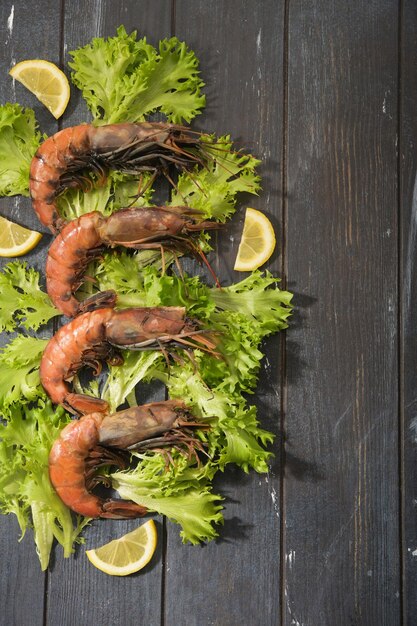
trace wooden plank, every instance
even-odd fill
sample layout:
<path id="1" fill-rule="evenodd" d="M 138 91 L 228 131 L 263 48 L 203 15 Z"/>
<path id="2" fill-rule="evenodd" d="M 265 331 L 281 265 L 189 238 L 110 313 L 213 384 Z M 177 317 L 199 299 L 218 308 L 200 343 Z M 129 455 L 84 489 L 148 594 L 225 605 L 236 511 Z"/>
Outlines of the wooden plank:
<path id="1" fill-rule="evenodd" d="M 31 616 L 31 623 L 35 626 L 43 624 L 44 596 L 45 575 L 41 572 L 39 560 L 36 554 L 32 531 L 29 529 L 22 541 L 20 531 L 15 515 L 1 515 L 0 520 L 0 549 L 2 557 L 0 567 L 0 591 L 2 595 L 2 609 L 0 617 L 0 626 L 8 626 L 12 624 L 22 624 L 27 623 L 28 616 Z"/>
<path id="2" fill-rule="evenodd" d="M 111 37 L 116 35 L 116 29 L 123 24 L 129 34 L 135 29 L 138 33 L 138 37 L 146 36 L 149 43 L 156 46 L 160 39 L 171 36 L 171 0 L 140 0 L 136 2 L 132 0 L 123 0 L 119 2 L 113 2 L 109 0 L 84 0 L 78 3 L 68 3 L 65 7 L 65 37 L 64 46 L 66 62 L 70 61 L 69 51 L 74 50 L 87 44 L 95 37 Z M 91 119 L 88 109 L 77 88 L 73 86 L 72 101 L 65 119 L 66 125 L 76 124 Z"/>
<path id="3" fill-rule="evenodd" d="M 399 624 L 401 591 L 399 539 L 398 400 L 403 411 L 403 538 L 405 623 L 414 624 L 417 543 L 415 397 L 414 267 L 416 88 L 414 65 L 417 43 L 417 16 L 413 1 L 403 1 L 401 133 L 402 321 L 401 351 L 404 386 L 398 399 L 397 275 L 397 51 L 398 2 L 393 0 L 309 3 L 301 0 L 289 6 L 288 149 L 285 155 L 288 202 L 286 266 L 298 309 L 287 345 L 286 475 L 283 496 L 285 520 L 282 561 L 284 579 L 280 581 L 280 519 L 279 440 L 274 447 L 277 458 L 268 476 L 244 475 L 233 467 L 216 481 L 218 490 L 226 496 L 226 523 L 219 540 L 204 547 L 181 546 L 176 525 L 168 525 L 168 546 L 161 539 L 151 568 L 130 579 L 110 579 L 88 565 L 81 547 L 74 559 L 62 560 L 59 549 L 55 552 L 47 586 L 48 604 L 44 611 L 44 583 L 30 534 L 18 545 L 16 520 L 0 516 L 0 586 L 4 602 L 0 624 L 26 623 L 77 624 L 89 623 L 206 624 L 280 624 L 298 624 Z M 187 2 L 176 0 L 175 33 L 195 50 L 202 61 L 202 72 L 207 84 L 208 107 L 196 126 L 219 133 L 230 132 L 240 146 L 262 157 L 263 192 L 253 205 L 266 210 L 281 233 L 281 137 L 284 92 L 283 61 L 284 2 Z M 0 57 L 0 68 L 5 78 L 11 62 L 37 55 L 59 63 L 61 46 L 67 51 L 87 42 L 95 35 L 112 35 L 120 23 L 149 36 L 153 44 L 171 31 L 171 2 L 98 2 L 65 3 L 65 39 L 60 39 L 60 5 L 40 0 L 35 21 L 32 6 L 7 0 L 0 6 L 0 21 L 6 55 Z M 268 360 L 257 397 L 264 426 L 278 433 L 281 397 L 278 340 L 268 343 Z M 221 251 L 216 269 L 224 282 L 238 278 L 231 270 L 242 220 L 241 212 L 218 241 Z M 87 533 L 87 546 L 97 545 L 127 531 L 137 523 L 99 521 Z M 32 227 L 40 227 L 27 200 L 2 199 L 0 212 Z M 52 133 L 58 125 L 21 85 L 15 85 L 16 101 L 34 107 L 43 130 Z M 74 92 L 65 126 L 85 120 L 85 110 Z M 48 237 L 26 260 L 42 270 Z M 15 97 L 6 78 L 0 85 L 2 102 Z M 277 254 L 269 268 L 279 274 L 282 259 Z"/>
<path id="4" fill-rule="evenodd" d="M 49 112 L 25 87 L 8 76 L 8 72 L 15 63 L 32 57 L 36 53 L 37 57 L 46 59 L 60 65 L 59 33 L 60 13 L 54 2 L 46 0 L 42 0 L 43 13 L 34 22 L 31 8 L 23 3 L 3 2 L 0 7 L 1 31 L 4 52 L 0 58 L 0 70 L 2 78 L 0 85 L 0 94 L 1 104 L 8 102 L 17 102 L 21 105 L 33 109 L 41 131 L 51 135 L 58 127 L 57 122 Z M 47 228 L 42 226 L 32 208 L 30 199 L 20 196 L 8 198 L 0 198 L 0 214 L 25 226 L 46 233 L 38 247 L 25 257 L 25 261 L 39 269 L 43 268 L 47 249 L 51 240 L 51 236 Z M 0 268 L 7 264 L 7 259 L 0 259 Z"/>
<path id="5" fill-rule="evenodd" d="M 84 548 L 79 549 L 75 558 L 66 560 L 57 552 L 52 574 L 49 580 L 47 622 L 51 624 L 84 624 L 91 623 L 116 625 L 120 624 L 145 623 L 152 626 L 160 623 L 161 589 L 161 580 L 163 568 L 163 534 L 162 521 L 158 517 L 158 548 L 150 566 L 137 575 L 126 578 L 109 577 L 91 566 L 84 554 Z M 138 36 L 146 36 L 151 43 L 156 44 L 163 37 L 170 36 L 171 10 L 169 2 L 152 0 L 120 2 L 84 0 L 80 3 L 65 3 L 64 28 L 64 39 L 65 61 L 70 60 L 68 52 L 89 43 L 93 37 L 103 37 L 114 36 L 119 25 L 123 24 L 128 32 L 138 29 Z M 139 521 L 98 520 L 85 533 L 87 549 L 101 545 L 137 527 Z M 75 125 L 90 119 L 85 104 L 75 88 L 69 114 L 65 119 L 65 126 Z"/>
<path id="6" fill-rule="evenodd" d="M 193 2 L 193 12 L 188 2 L 176 0 L 175 34 L 195 51 L 201 62 L 202 77 L 206 84 L 207 106 L 195 125 L 209 132 L 220 134 L 230 133 L 237 147 L 252 152 L 263 160 L 260 172 L 263 178 L 263 190 L 259 198 L 242 198 L 239 214 L 218 238 L 214 265 L 223 285 L 244 278 L 232 270 L 243 220 L 244 207 L 253 205 L 267 212 L 280 233 L 281 209 L 281 173 L 283 2 L 270 1 Z M 233 467 L 216 481 L 216 489 L 225 496 L 225 527 L 219 529 L 220 539 L 203 547 L 181 545 L 177 526 L 168 524 L 168 533 L 165 602 L 165 623 L 194 625 L 277 624 L 279 620 L 279 597 L 280 537 L 278 464 L 280 445 L 278 439 L 273 451 L 278 455 L 268 475 L 245 474 Z M 268 342 L 269 367 L 264 365 L 261 375 L 263 383 L 256 393 L 260 419 L 265 428 L 278 432 L 280 417 L 279 370 L 279 337 Z M 276 255 L 269 267 L 273 273 L 279 273 L 281 259 Z"/>
<path id="7" fill-rule="evenodd" d="M 299 353 L 288 352 L 288 399 L 286 415 L 287 458 L 284 491 L 285 526 L 284 597 L 284 624 L 400 624 L 398 427 L 397 246 L 397 178 L 396 171 L 398 2 L 389 0 L 347 2 L 298 2 L 289 4 L 288 153 L 287 157 L 288 225 L 287 241 L 288 277 L 297 293 L 298 325 L 288 334 Z"/>
<path id="8" fill-rule="evenodd" d="M 48 581 L 47 624 L 57 624 L 64 626 L 92 623 L 93 615 L 97 624 L 107 624 L 118 625 L 138 623 L 156 626 L 160 625 L 160 601 L 162 554 L 162 542 L 158 541 L 158 546 L 151 563 L 147 568 L 138 574 L 126 577 L 116 577 L 108 576 L 91 565 L 84 553 L 84 549 L 93 548 L 108 542 L 134 529 L 139 523 L 125 520 L 96 520 L 86 532 L 86 545 L 76 553 L 75 557 L 63 560 L 60 553 L 56 552 L 56 558 Z M 161 522 L 157 521 L 157 530 L 160 537 L 162 536 Z"/>
<path id="9" fill-rule="evenodd" d="M 28 90 L 18 83 L 14 84 L 7 72 L 15 63 L 25 59 L 36 57 L 48 59 L 59 64 L 60 57 L 59 36 L 59 7 L 53 0 L 40 0 L 38 18 L 33 20 L 33 8 L 27 4 L 6 0 L 0 4 L 0 36 L 2 43 L 2 53 L 0 57 L 0 104 L 15 102 L 33 109 L 42 131 L 49 134 L 56 131 L 57 125 L 53 117 Z M 28 530 L 23 540 L 19 543 L 20 533 L 16 519 L 11 516 L 0 516 L 0 590 L 3 599 L 0 624 L 17 624 L 26 623 L 30 615 L 30 624 L 43 624 L 45 579 L 45 575 L 41 573 L 39 561 L 36 552 L 32 530 Z M 0 199 L 0 215 L 18 222 L 25 226 L 46 233 L 46 229 L 41 226 L 33 210 L 29 198 L 17 197 Z M 46 252 L 50 239 L 50 234 L 45 234 L 40 244 L 23 259 L 29 264 L 39 269 L 44 267 Z M 4 333 L 0 337 L 1 346 L 10 339 Z M 9 261 L 0 258 L 0 269 Z"/>
<path id="10" fill-rule="evenodd" d="M 415 74 L 415 60 L 417 56 L 417 12 L 415 3 L 407 0 L 403 3 L 401 41 L 401 100 L 399 146 L 401 173 L 400 183 L 401 273 L 401 366 L 403 383 L 401 389 L 402 434 L 403 454 L 402 458 L 403 528 L 403 541 L 404 585 L 403 592 L 404 614 L 404 624 L 412 625 L 415 621 L 415 608 L 417 600 L 417 477 L 417 434 L 416 403 L 417 375 L 416 358 L 417 340 L 415 318 L 417 295 L 415 284 L 417 267 L 416 260 L 416 225 L 417 203 L 416 168 L 417 123 L 415 112 L 417 97 L 417 78 Z"/>

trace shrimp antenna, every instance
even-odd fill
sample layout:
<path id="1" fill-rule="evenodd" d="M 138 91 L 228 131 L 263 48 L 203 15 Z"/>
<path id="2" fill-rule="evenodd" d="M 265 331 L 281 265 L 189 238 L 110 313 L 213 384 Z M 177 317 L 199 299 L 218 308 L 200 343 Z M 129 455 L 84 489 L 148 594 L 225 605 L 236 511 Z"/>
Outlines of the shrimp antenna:
<path id="1" fill-rule="evenodd" d="M 171 147 L 172 151 L 177 154 L 184 155 L 188 158 L 195 161 L 196 162 L 203 166 L 204 166 L 204 164 L 198 156 L 192 152 L 193 151 L 183 149 L 178 146 L 173 142 L 170 147 Z"/>
<path id="2" fill-rule="evenodd" d="M 162 343 L 158 340 L 158 347 L 162 354 L 165 360 L 168 370 L 168 376 L 170 371 L 170 366 L 168 353 L 165 349 Z"/>
<path id="3" fill-rule="evenodd" d="M 175 182 L 169 174 L 168 170 L 165 167 L 163 170 L 163 174 L 165 177 L 175 190 L 181 197 L 181 198 L 186 206 L 187 202 L 185 198 L 179 189 L 178 185 Z"/>
<path id="4" fill-rule="evenodd" d="M 174 262 L 180 277 L 184 285 L 186 292 L 187 296 L 189 295 L 189 291 L 187 285 L 185 281 L 185 277 L 177 254 L 174 251 Z"/>
<path id="5" fill-rule="evenodd" d="M 206 266 L 215 282 L 217 288 L 221 289 L 222 288 L 219 280 L 217 276 L 207 258 L 201 247 L 195 244 L 190 240 L 185 240 L 187 245 L 190 247 L 194 254 L 201 258 L 202 261 Z"/>
<path id="6" fill-rule="evenodd" d="M 208 195 L 200 185 L 194 176 L 192 172 L 192 170 L 187 170 L 186 172 L 189 177 L 193 183 L 201 193 L 204 197 L 208 198 Z M 181 196 L 185 202 L 186 202 L 182 195 L 181 193 Z"/>
<path id="7" fill-rule="evenodd" d="M 209 151 L 207 151 L 203 150 L 207 159 L 212 161 L 212 162 L 216 163 L 233 177 L 236 177 L 236 173 L 231 171 L 229 168 L 228 169 L 224 163 L 225 162 L 220 162 L 215 156 L 211 155 Z M 224 152 L 229 154 L 232 153 L 228 150 L 224 150 Z M 239 152 L 234 152 L 235 155 Z"/>

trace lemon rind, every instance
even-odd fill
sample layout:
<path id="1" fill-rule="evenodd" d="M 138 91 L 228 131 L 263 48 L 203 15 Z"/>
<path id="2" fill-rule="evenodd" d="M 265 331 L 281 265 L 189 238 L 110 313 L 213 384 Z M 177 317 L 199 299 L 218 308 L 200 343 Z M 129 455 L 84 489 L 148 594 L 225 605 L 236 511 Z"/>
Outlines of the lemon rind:
<path id="1" fill-rule="evenodd" d="M 67 107 L 70 96 L 70 89 L 69 82 L 64 72 L 52 62 L 40 59 L 30 59 L 19 62 L 9 70 L 9 75 L 13 78 L 18 81 L 40 101 L 50 112 L 56 119 L 62 116 Z M 29 66 L 35 69 L 49 69 L 54 78 L 59 81 L 59 83 L 63 88 L 62 93 L 65 95 L 61 98 L 58 96 L 53 96 L 59 98 L 60 106 L 55 108 L 51 105 L 47 103 L 47 99 L 42 98 L 43 92 L 29 85 L 28 82 L 21 78 L 22 74 Z"/>
<path id="2" fill-rule="evenodd" d="M 116 566 L 106 561 L 104 561 L 96 554 L 100 549 L 114 542 L 122 542 L 130 535 L 138 530 L 132 531 L 121 537 L 95 549 L 87 550 L 86 553 L 88 560 L 98 569 L 107 574 L 115 576 L 126 576 L 137 572 L 144 568 L 150 561 L 155 551 L 157 543 L 157 533 L 154 521 L 151 519 L 139 528 L 146 529 L 146 550 L 140 558 L 133 562 L 123 566 Z"/>
<path id="3" fill-rule="evenodd" d="M 42 233 L 25 228 L 6 218 L 2 217 L 0 219 L 0 224 L 4 225 L 4 228 L 12 232 L 14 227 L 22 233 L 26 235 L 24 240 L 22 243 L 9 246 L 0 246 L 0 257 L 6 258 L 22 256 L 32 250 L 39 242 L 42 237 Z M 11 239 L 13 240 L 13 235 L 11 235 Z"/>
<path id="4" fill-rule="evenodd" d="M 271 258 L 276 246 L 276 239 L 273 227 L 267 216 L 257 209 L 246 208 L 245 221 L 242 234 L 242 238 L 237 253 L 236 260 L 234 266 L 234 271 L 254 271 L 263 265 Z M 263 240 L 270 244 L 258 254 L 255 254 L 246 261 L 242 261 L 240 258 L 243 246 L 251 247 L 245 241 L 245 225 L 250 218 L 262 226 L 262 231 L 268 233 L 268 237 Z"/>

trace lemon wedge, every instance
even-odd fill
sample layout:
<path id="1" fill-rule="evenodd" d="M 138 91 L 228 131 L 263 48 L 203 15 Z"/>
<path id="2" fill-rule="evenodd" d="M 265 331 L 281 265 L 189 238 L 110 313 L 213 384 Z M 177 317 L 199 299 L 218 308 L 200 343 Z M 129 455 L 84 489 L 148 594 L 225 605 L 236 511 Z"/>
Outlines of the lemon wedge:
<path id="1" fill-rule="evenodd" d="M 157 543 L 157 533 L 154 521 L 151 519 L 133 531 L 96 549 L 87 550 L 86 554 L 91 563 L 97 568 L 107 574 L 114 576 L 125 576 L 136 572 L 145 567 L 152 557 L 155 551 Z"/>
<path id="2" fill-rule="evenodd" d="M 247 208 L 246 211 L 242 235 L 234 267 L 235 271 L 252 271 L 258 268 L 262 265 L 270 258 L 274 251 L 276 244 L 276 240 L 274 230 L 270 221 L 261 211 L 251 208 Z"/>
<path id="3" fill-rule="evenodd" d="M 41 233 L 25 228 L 5 218 L 0 216 L 0 257 L 17 257 L 25 254 L 35 247 L 41 239 L 42 235 Z"/>
<path id="4" fill-rule="evenodd" d="M 57 120 L 64 112 L 67 106 L 70 95 L 70 88 L 68 80 L 64 73 L 54 64 L 48 61 L 37 59 L 22 61 L 13 66 L 9 72 L 14 79 L 20 82 L 37 97 L 40 102 L 45 105 Z"/>

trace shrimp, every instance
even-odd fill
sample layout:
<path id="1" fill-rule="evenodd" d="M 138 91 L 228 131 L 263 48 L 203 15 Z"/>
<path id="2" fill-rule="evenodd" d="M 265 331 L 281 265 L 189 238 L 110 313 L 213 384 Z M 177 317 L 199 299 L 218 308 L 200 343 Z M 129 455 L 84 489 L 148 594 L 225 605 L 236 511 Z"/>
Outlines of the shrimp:
<path id="1" fill-rule="evenodd" d="M 82 283 L 84 273 L 89 262 L 100 255 L 105 246 L 112 247 L 117 245 L 129 248 L 144 248 L 165 246 L 180 250 L 188 248 L 192 252 L 199 254 L 199 249 L 187 238 L 188 234 L 205 229 L 219 227 L 215 222 L 205 221 L 197 221 L 198 212 L 186 207 L 154 207 L 150 208 L 125 208 L 105 218 L 98 210 L 88 213 L 68 223 L 56 237 L 50 247 L 46 264 L 46 284 L 48 293 L 55 306 L 67 316 L 72 317 L 86 310 L 90 304 L 97 305 L 97 296 L 90 297 L 83 305 L 74 297 L 74 293 Z M 102 306 L 113 303 L 115 294 L 110 291 L 98 296 L 98 303 Z"/>
<path id="2" fill-rule="evenodd" d="M 87 124 L 66 128 L 51 136 L 42 143 L 31 162 L 29 187 L 34 209 L 41 223 L 48 227 L 54 234 L 62 228 L 65 222 L 59 215 L 55 199 L 68 187 L 78 187 L 92 183 L 86 175 L 86 171 L 90 170 L 97 173 L 103 178 L 109 168 L 127 173 L 152 172 L 156 175 L 164 172 L 169 180 L 168 168 L 172 163 L 179 171 L 190 170 L 195 164 L 204 165 L 206 159 L 202 134 L 174 124 L 145 122 L 112 124 L 97 127 Z"/>
<path id="3" fill-rule="evenodd" d="M 69 411 L 75 414 L 83 414 L 93 412 L 106 412 L 109 406 L 104 400 L 72 392 L 69 382 L 84 364 L 93 368 L 96 374 L 100 372 L 102 360 L 117 366 L 124 362 L 116 348 L 136 350 L 157 349 L 165 351 L 164 346 L 182 347 L 186 349 L 198 348 L 209 352 L 214 356 L 219 356 L 215 349 L 216 345 L 212 334 L 205 334 L 196 321 L 186 318 L 184 307 L 167 307 L 133 308 L 118 310 L 106 306 L 80 315 L 61 327 L 49 341 L 42 356 L 40 367 L 40 381 L 54 404 L 61 404 Z"/>
<path id="4" fill-rule="evenodd" d="M 114 466 L 124 470 L 128 465 L 128 455 L 124 451 L 128 450 L 157 448 L 162 451 L 164 446 L 186 447 L 191 455 L 202 449 L 202 443 L 193 436 L 190 427 L 206 428 L 205 424 L 190 421 L 191 415 L 182 402 L 170 400 L 130 408 L 111 415 L 98 412 L 94 412 L 66 425 L 53 445 L 49 457 L 49 474 L 52 485 L 63 502 L 73 511 L 85 516 L 95 518 L 99 517 L 120 519 L 140 517 L 147 513 L 147 508 L 130 501 L 111 499 L 105 500 L 91 492 L 100 483 L 108 484 L 108 480 L 98 474 L 98 470 L 104 466 Z"/>

